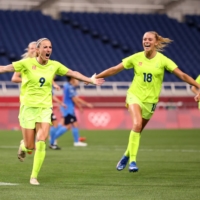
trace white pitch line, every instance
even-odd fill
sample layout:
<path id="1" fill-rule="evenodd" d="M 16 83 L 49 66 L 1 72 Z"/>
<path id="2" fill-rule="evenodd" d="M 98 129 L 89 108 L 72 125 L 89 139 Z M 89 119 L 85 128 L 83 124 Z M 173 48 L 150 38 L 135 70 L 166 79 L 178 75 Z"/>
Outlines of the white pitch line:
<path id="1" fill-rule="evenodd" d="M 20 184 L 14 183 L 12 183 L 0 182 L 0 186 L 13 186 L 18 185 Z"/>
<path id="2" fill-rule="evenodd" d="M 0 148 L 6 149 L 10 149 L 17 148 L 20 146 L 0 146 Z"/>

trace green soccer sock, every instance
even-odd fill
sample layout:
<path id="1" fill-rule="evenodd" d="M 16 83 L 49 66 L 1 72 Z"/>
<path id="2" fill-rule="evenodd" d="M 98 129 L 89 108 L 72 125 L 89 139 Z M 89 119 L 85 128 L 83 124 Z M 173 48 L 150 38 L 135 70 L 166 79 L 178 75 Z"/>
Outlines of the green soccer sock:
<path id="1" fill-rule="evenodd" d="M 130 160 L 129 161 L 130 163 L 134 161 L 135 162 L 136 162 L 136 158 L 139 146 L 140 138 L 141 134 L 137 132 L 131 131 L 129 138 L 129 141 L 128 148 Z"/>
<path id="2" fill-rule="evenodd" d="M 27 152 L 29 154 L 31 154 L 33 150 L 31 149 L 27 149 L 25 146 L 24 141 L 21 145 L 21 147 L 22 151 Z"/>
<path id="3" fill-rule="evenodd" d="M 40 141 L 36 142 L 36 149 L 34 157 L 33 166 L 31 177 L 32 178 L 37 178 L 39 172 L 43 163 L 45 156 L 46 152 L 45 148 L 46 150 L 46 145 L 44 141 Z"/>
<path id="4" fill-rule="evenodd" d="M 128 149 L 129 145 L 128 145 L 126 150 L 124 154 L 126 157 L 129 157 L 129 147 Z"/>

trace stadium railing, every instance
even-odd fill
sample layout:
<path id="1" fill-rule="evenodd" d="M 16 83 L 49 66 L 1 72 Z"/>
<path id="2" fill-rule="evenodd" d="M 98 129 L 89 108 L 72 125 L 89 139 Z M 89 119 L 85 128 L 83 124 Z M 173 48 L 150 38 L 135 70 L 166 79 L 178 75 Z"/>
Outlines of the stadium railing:
<path id="1" fill-rule="evenodd" d="M 129 82 L 105 82 L 102 86 L 86 85 L 84 83 L 80 83 L 80 84 L 78 88 L 78 94 L 82 96 L 112 96 L 125 96 L 126 92 L 129 87 L 131 83 Z M 162 86 L 161 95 L 159 96 L 164 97 L 166 96 L 171 97 L 175 97 L 180 96 L 185 97 L 190 96 L 194 96 L 190 89 L 190 85 L 183 82 L 164 82 Z M 12 82 L 0 81 L 0 96 L 18 96 L 20 91 L 20 84 L 17 84 Z M 62 94 L 62 90 L 60 91 L 56 91 L 56 90 L 53 92 L 57 95 L 61 95 Z M 62 88 L 64 83 L 65 82 L 55 82 Z"/>

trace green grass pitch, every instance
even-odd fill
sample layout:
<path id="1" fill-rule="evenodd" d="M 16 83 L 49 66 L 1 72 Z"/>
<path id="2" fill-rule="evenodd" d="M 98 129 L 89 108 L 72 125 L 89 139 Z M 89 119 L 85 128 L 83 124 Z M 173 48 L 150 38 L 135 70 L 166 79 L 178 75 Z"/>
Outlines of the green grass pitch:
<path id="1" fill-rule="evenodd" d="M 27 155 L 25 162 L 20 163 L 17 158 L 17 151 L 21 135 L 20 131 L 0 131 L 0 200 L 100 200 L 196 200 L 200 200 L 200 130 L 147 130 L 142 133 L 140 147 L 137 159 L 137 164 L 139 168 L 139 173 L 129 173 L 127 168 L 120 172 L 115 169 L 116 165 L 125 150 L 128 141 L 129 131 L 125 130 L 107 131 L 87 131 L 81 130 L 81 135 L 87 137 L 88 147 L 73 147 L 72 135 L 70 131 L 60 138 L 59 144 L 62 148 L 61 152 L 48 149 L 45 160 L 38 178 L 41 186 L 33 186 L 29 184 L 29 178 L 31 171 L 33 159 L 33 155 Z M 2 185 L 6 183 L 15 183 L 18 185 Z"/>

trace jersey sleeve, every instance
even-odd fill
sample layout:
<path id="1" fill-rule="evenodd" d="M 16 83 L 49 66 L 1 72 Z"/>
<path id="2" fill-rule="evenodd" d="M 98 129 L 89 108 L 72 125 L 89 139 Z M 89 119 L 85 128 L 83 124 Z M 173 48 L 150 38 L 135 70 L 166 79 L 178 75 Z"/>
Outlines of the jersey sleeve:
<path id="1" fill-rule="evenodd" d="M 54 60 L 54 64 L 58 67 L 57 68 L 56 74 L 59 75 L 63 76 L 67 74 L 65 73 L 67 73 L 69 69 L 65 66 L 59 62 L 55 61 Z"/>
<path id="2" fill-rule="evenodd" d="M 14 62 L 12 62 L 12 64 L 16 72 L 20 72 L 23 71 L 24 67 L 24 62 L 25 64 L 26 59 L 22 60 L 21 60 Z"/>
<path id="3" fill-rule="evenodd" d="M 200 84 L 200 75 L 196 78 L 196 82 Z"/>
<path id="4" fill-rule="evenodd" d="M 133 61 L 135 56 L 133 55 L 132 55 L 128 57 L 123 59 L 122 62 L 125 69 L 129 69 L 134 68 L 134 66 Z"/>
<path id="5" fill-rule="evenodd" d="M 165 58 L 165 69 L 170 72 L 173 72 L 174 69 L 178 67 L 172 60 L 166 57 Z"/>

